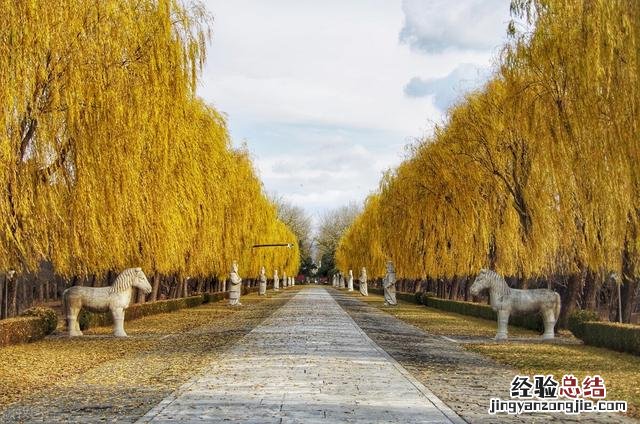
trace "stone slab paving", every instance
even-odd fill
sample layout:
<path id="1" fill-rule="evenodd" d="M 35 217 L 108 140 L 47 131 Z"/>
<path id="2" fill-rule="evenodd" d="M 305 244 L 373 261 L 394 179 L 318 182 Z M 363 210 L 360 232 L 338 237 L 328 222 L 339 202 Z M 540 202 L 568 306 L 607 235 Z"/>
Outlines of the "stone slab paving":
<path id="1" fill-rule="evenodd" d="M 440 336 L 430 334 L 352 296 L 337 290 L 329 290 L 333 297 L 367 335 L 394 358 L 419 381 L 426 385 L 443 401 L 469 423 L 514 423 L 523 424 L 552 422 L 557 423 L 577 422 L 593 424 L 616 423 L 637 423 L 637 421 L 620 414 L 585 414 L 574 416 L 562 414 L 525 414 L 516 416 L 488 415 L 489 399 L 493 397 L 507 399 L 511 381 L 518 371 L 483 355 L 465 350 L 457 340 L 448 340 Z"/>
<path id="2" fill-rule="evenodd" d="M 327 422 L 406 423 L 460 423 L 465 422 L 367 336 L 324 288 L 309 288 L 300 292 L 234 346 L 201 376 L 193 379 L 159 404 L 137 422 L 143 423 L 188 422 L 304 423 Z"/>

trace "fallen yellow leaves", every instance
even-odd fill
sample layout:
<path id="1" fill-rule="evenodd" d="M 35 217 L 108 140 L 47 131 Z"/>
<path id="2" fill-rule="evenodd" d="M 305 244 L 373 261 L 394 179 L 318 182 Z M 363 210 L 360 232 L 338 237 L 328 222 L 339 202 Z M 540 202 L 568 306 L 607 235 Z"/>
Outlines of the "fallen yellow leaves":
<path id="1" fill-rule="evenodd" d="M 125 323 L 129 338 L 117 339 L 111 336 L 111 328 L 106 327 L 87 330 L 84 337 L 70 339 L 60 334 L 35 343 L 11 346 L 0 349 L 0 410 L 0 417 L 21 405 L 36 415 L 51 407 L 64 407 L 66 411 L 83 409 L 82 414 L 99 413 L 110 415 L 124 413 L 140 415 L 193 375 L 199 372 L 218 357 L 225 349 L 253 328 L 285 302 L 298 288 L 292 288 L 277 295 L 270 293 L 266 298 L 252 294 L 242 297 L 243 307 L 229 308 L 224 301 L 147 317 Z M 112 399 L 104 405 L 120 405 L 115 413 L 112 407 L 99 408 L 100 399 Z M 121 408 L 133 408 L 122 413 Z"/>

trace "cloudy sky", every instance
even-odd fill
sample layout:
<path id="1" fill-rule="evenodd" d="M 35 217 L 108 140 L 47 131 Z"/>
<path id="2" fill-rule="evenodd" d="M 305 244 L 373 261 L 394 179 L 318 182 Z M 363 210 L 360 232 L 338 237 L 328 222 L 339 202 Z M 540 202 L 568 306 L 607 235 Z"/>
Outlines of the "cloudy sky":
<path id="1" fill-rule="evenodd" d="M 447 107 L 467 90 L 480 86 L 488 76 L 506 36 L 506 28 L 509 18 L 509 0 L 287 0 L 205 0 L 214 17 L 213 36 L 199 94 L 227 115 L 234 145 L 247 144 L 266 189 L 304 208 L 317 218 L 325 211 L 353 201 L 361 202 L 377 185 L 383 171 L 398 164 L 403 158 L 405 145 L 430 132 L 433 124 L 442 121 Z"/>

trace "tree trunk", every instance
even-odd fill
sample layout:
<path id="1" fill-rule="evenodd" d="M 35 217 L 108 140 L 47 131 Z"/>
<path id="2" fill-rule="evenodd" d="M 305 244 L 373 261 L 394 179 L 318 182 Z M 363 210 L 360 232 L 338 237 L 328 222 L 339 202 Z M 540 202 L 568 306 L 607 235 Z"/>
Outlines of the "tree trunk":
<path id="1" fill-rule="evenodd" d="M 189 295 L 189 280 L 188 278 L 184 278 L 183 281 L 183 297 L 188 297 Z"/>
<path id="2" fill-rule="evenodd" d="M 137 295 L 136 303 L 140 304 L 145 302 L 146 296 L 142 289 L 138 289 L 136 287 Z"/>
<path id="3" fill-rule="evenodd" d="M 176 294 L 178 290 L 178 282 L 176 276 L 172 276 L 169 285 L 170 288 L 168 297 L 171 299 L 175 299 L 177 297 Z"/>
<path id="4" fill-rule="evenodd" d="M 633 265 L 627 248 L 623 254 L 622 274 L 621 278 L 623 283 L 621 287 L 622 313 L 622 322 L 629 323 L 631 319 L 631 313 L 632 315 L 636 294 L 636 290 L 638 286 L 638 280 L 633 277 Z"/>
<path id="5" fill-rule="evenodd" d="M 467 277 L 465 277 L 464 290 L 464 301 L 470 301 L 471 297 L 470 292 L 470 288 L 471 284 L 469 284 L 469 278 Z"/>
<path id="6" fill-rule="evenodd" d="M 580 292 L 581 293 L 584 280 L 582 273 L 575 273 L 570 275 L 568 280 L 566 294 L 563 300 L 559 323 L 561 327 L 566 328 L 569 317 L 575 309 Z"/>
<path id="7" fill-rule="evenodd" d="M 635 300 L 635 296 L 636 290 L 638 286 L 638 281 L 634 279 L 623 278 L 624 283 L 621 287 L 622 311 L 622 322 L 626 323 L 630 323 L 631 315 L 633 311 L 633 307 Z"/>
<path id="8" fill-rule="evenodd" d="M 454 276 L 452 280 L 451 286 L 451 290 L 449 294 L 449 299 L 452 300 L 457 300 L 457 294 L 459 286 L 460 281 L 460 277 Z"/>
<path id="9" fill-rule="evenodd" d="M 18 282 L 17 278 L 15 276 L 7 281 L 11 282 L 10 283 L 9 288 L 9 304 L 8 313 L 7 317 L 13 317 L 17 314 L 17 310 Z"/>
<path id="10" fill-rule="evenodd" d="M 5 295 L 6 287 L 6 276 L 4 273 L 0 274 L 0 319 L 4 319 L 5 317 L 5 313 L 6 305 L 5 307 L 6 293 Z"/>
<path id="11" fill-rule="evenodd" d="M 152 280 L 152 291 L 150 299 L 152 302 L 157 300 L 158 298 L 158 293 L 160 285 L 160 276 L 158 272 L 157 271 L 153 273 Z"/>
<path id="12" fill-rule="evenodd" d="M 199 293 L 199 294 L 203 292 L 205 283 L 205 278 L 198 278 L 196 292 Z"/>
<path id="13" fill-rule="evenodd" d="M 596 274 L 592 271 L 587 271 L 585 278 L 584 288 L 583 293 L 583 300 L 582 305 L 584 309 L 595 311 L 597 308 L 596 300 L 599 287 L 597 278 Z"/>

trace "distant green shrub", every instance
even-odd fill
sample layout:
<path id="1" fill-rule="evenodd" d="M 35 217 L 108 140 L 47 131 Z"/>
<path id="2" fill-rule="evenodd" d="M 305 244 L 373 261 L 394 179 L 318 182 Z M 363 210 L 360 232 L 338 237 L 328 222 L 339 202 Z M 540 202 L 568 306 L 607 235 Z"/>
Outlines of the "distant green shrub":
<path id="1" fill-rule="evenodd" d="M 576 310 L 569 316 L 568 321 L 568 327 L 571 332 L 578 338 L 582 338 L 584 330 L 584 323 L 591 321 L 599 321 L 599 318 L 596 312 L 588 310 Z"/>

